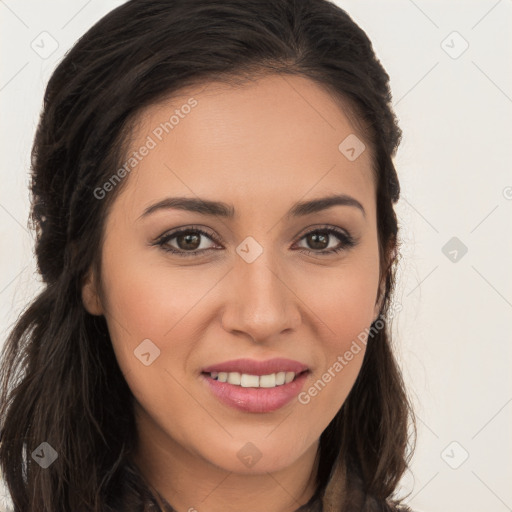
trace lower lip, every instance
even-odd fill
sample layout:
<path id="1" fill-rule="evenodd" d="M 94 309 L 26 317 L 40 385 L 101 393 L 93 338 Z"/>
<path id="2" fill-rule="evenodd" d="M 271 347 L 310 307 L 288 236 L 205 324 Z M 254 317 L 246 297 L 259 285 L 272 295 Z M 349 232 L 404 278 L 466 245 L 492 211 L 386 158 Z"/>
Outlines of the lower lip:
<path id="1" fill-rule="evenodd" d="M 220 382 L 211 378 L 208 374 L 201 374 L 201 377 L 206 381 L 214 395 L 224 404 L 241 411 L 256 413 L 265 413 L 274 411 L 279 409 L 288 403 L 299 394 L 310 371 L 306 371 L 295 378 L 292 382 L 271 388 L 247 388 L 230 384 L 226 382 Z"/>

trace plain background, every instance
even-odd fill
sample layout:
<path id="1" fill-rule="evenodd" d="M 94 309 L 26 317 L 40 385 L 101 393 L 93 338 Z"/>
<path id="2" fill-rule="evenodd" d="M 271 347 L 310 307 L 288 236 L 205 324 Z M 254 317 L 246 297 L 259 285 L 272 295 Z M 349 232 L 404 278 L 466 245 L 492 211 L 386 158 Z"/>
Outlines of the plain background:
<path id="1" fill-rule="evenodd" d="M 417 0 L 337 0 L 371 38 L 376 52 L 391 78 L 394 107 L 404 134 L 396 160 L 402 191 L 397 210 L 401 226 L 402 256 L 395 299 L 403 308 L 393 323 L 398 356 L 416 408 L 419 429 L 417 448 L 411 468 L 402 481 L 402 492 L 409 493 L 408 504 L 418 512 L 498 512 L 512 510 L 512 405 L 511 340 L 512 300 L 512 157 L 511 153 L 512 87 L 512 0 L 449 1 Z M 0 37 L 2 53 L 0 72 L 1 143 L 0 150 L 0 347 L 17 316 L 40 288 L 33 255 L 33 235 L 27 228 L 29 206 L 28 179 L 31 147 L 46 83 L 56 65 L 73 43 L 105 13 L 124 2 L 111 0 L 23 0 L 0 0 Z"/>

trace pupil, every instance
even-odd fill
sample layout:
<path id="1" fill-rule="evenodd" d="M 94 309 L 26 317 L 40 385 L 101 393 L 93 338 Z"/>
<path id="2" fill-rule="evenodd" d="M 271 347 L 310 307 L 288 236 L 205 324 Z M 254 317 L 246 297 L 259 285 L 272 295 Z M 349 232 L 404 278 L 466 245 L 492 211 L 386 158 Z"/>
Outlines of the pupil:
<path id="1" fill-rule="evenodd" d="M 325 234 L 321 234 L 315 233 L 310 235 L 310 240 L 313 239 L 313 248 L 318 249 L 323 249 L 322 242 L 325 244 L 327 239 L 327 235 Z M 318 246 L 318 239 L 320 239 L 320 246 Z"/>
<path id="2" fill-rule="evenodd" d="M 194 249 L 198 248 L 199 243 L 198 245 L 199 236 L 196 234 L 188 234 L 177 237 L 180 239 L 184 239 L 186 240 L 185 244 L 186 244 L 185 248 Z M 195 245 L 194 242 L 190 240 L 196 238 L 195 243 L 196 241 Z M 192 243 L 192 247 L 188 244 Z"/>

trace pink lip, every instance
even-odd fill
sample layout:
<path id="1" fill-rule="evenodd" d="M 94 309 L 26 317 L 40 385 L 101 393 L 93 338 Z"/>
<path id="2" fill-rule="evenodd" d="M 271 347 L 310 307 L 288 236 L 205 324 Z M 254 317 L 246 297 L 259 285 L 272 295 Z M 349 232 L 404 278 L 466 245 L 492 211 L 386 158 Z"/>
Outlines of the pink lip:
<path id="1" fill-rule="evenodd" d="M 283 358 L 274 358 L 264 361 L 259 361 L 251 359 L 240 359 L 232 360 L 216 364 L 203 368 L 202 373 L 221 372 L 236 372 L 259 376 L 264 375 L 281 372 L 293 372 L 297 374 L 309 369 L 307 366 L 297 361 Z"/>
<path id="2" fill-rule="evenodd" d="M 271 388 L 246 388 L 218 381 L 213 379 L 207 374 L 203 373 L 201 377 L 208 385 L 213 394 L 224 404 L 228 406 L 244 412 L 259 413 L 266 413 L 274 411 L 284 406 L 296 397 L 300 392 L 310 372 L 308 371 L 296 376 L 292 382 Z"/>

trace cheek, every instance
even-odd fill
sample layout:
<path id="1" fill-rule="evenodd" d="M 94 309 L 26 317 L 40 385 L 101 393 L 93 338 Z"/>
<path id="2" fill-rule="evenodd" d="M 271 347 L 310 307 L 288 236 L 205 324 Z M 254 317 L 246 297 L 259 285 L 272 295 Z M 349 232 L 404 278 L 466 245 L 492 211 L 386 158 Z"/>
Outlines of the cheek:
<path id="1" fill-rule="evenodd" d="M 131 340 L 140 342 L 145 338 L 161 340 L 175 328 L 179 328 L 179 324 L 194 308 L 215 282 L 214 276 L 206 274 L 198 275 L 202 271 L 189 268 L 174 269 L 164 264 L 155 264 L 135 255 L 131 257 L 125 257 L 120 261 L 115 262 L 105 259 L 104 269 L 105 280 L 106 309 L 113 320 L 112 325 L 113 331 L 119 333 L 118 339 L 124 339 L 128 336 Z"/>
<path id="2" fill-rule="evenodd" d="M 319 271 L 308 276 L 311 281 L 316 283 L 314 289 L 304 301 L 310 311 L 314 312 L 317 331 L 315 338 L 321 341 L 322 359 L 317 370 L 299 397 L 299 402 L 304 405 L 311 415 L 317 417 L 333 418 L 346 399 L 360 371 L 366 349 L 367 336 L 372 322 L 378 283 L 378 269 L 361 260 L 356 264 L 348 265 L 337 270 L 335 276 L 329 276 Z"/>
<path id="3" fill-rule="evenodd" d="M 346 317 L 346 321 L 337 321 L 333 315 L 330 326 L 336 334 L 325 335 L 322 348 L 323 352 L 322 363 L 315 370 L 297 398 L 300 405 L 303 409 L 303 417 L 315 418 L 313 426 L 319 436 L 322 431 L 331 421 L 345 402 L 360 372 L 366 349 L 366 344 L 361 335 L 368 331 L 368 326 L 364 319 Z"/>
<path id="4" fill-rule="evenodd" d="M 307 308 L 314 313 L 319 323 L 323 325 L 329 335 L 329 345 L 342 350 L 352 338 L 356 338 L 361 331 L 368 327 L 374 319 L 374 312 L 378 286 L 378 265 L 377 256 L 361 254 L 345 261 L 337 268 L 322 269 L 313 267 L 301 277 L 303 282 L 301 296 Z"/>
<path id="5" fill-rule="evenodd" d="M 203 280 L 202 286 L 192 286 L 193 272 L 174 270 L 161 264 L 156 265 L 141 253 L 114 252 L 116 245 L 112 238 L 109 246 L 105 246 L 102 268 L 105 313 L 114 351 L 119 364 L 135 395 L 142 391 L 141 385 L 157 386 L 154 380 L 162 379 L 161 370 L 170 364 L 165 350 L 186 326 L 191 312 L 211 285 L 206 287 L 208 279 Z M 191 344 L 172 343 L 172 360 L 184 362 L 188 355 L 179 351 L 191 350 Z M 150 361 L 148 367 L 143 364 Z"/>
<path id="6" fill-rule="evenodd" d="M 183 367 L 196 346 L 192 337 L 194 318 L 194 306 L 200 306 L 200 299 L 214 285 L 215 279 L 203 279 L 200 285 L 191 285 L 192 272 L 181 272 L 144 262 L 140 257 L 132 259 L 125 257 L 114 265 L 106 259 L 104 266 L 104 285 L 108 327 L 117 361 L 135 398 L 155 415 L 161 413 L 163 422 L 171 401 L 173 409 L 185 417 L 190 407 L 190 398 L 180 385 Z"/>

